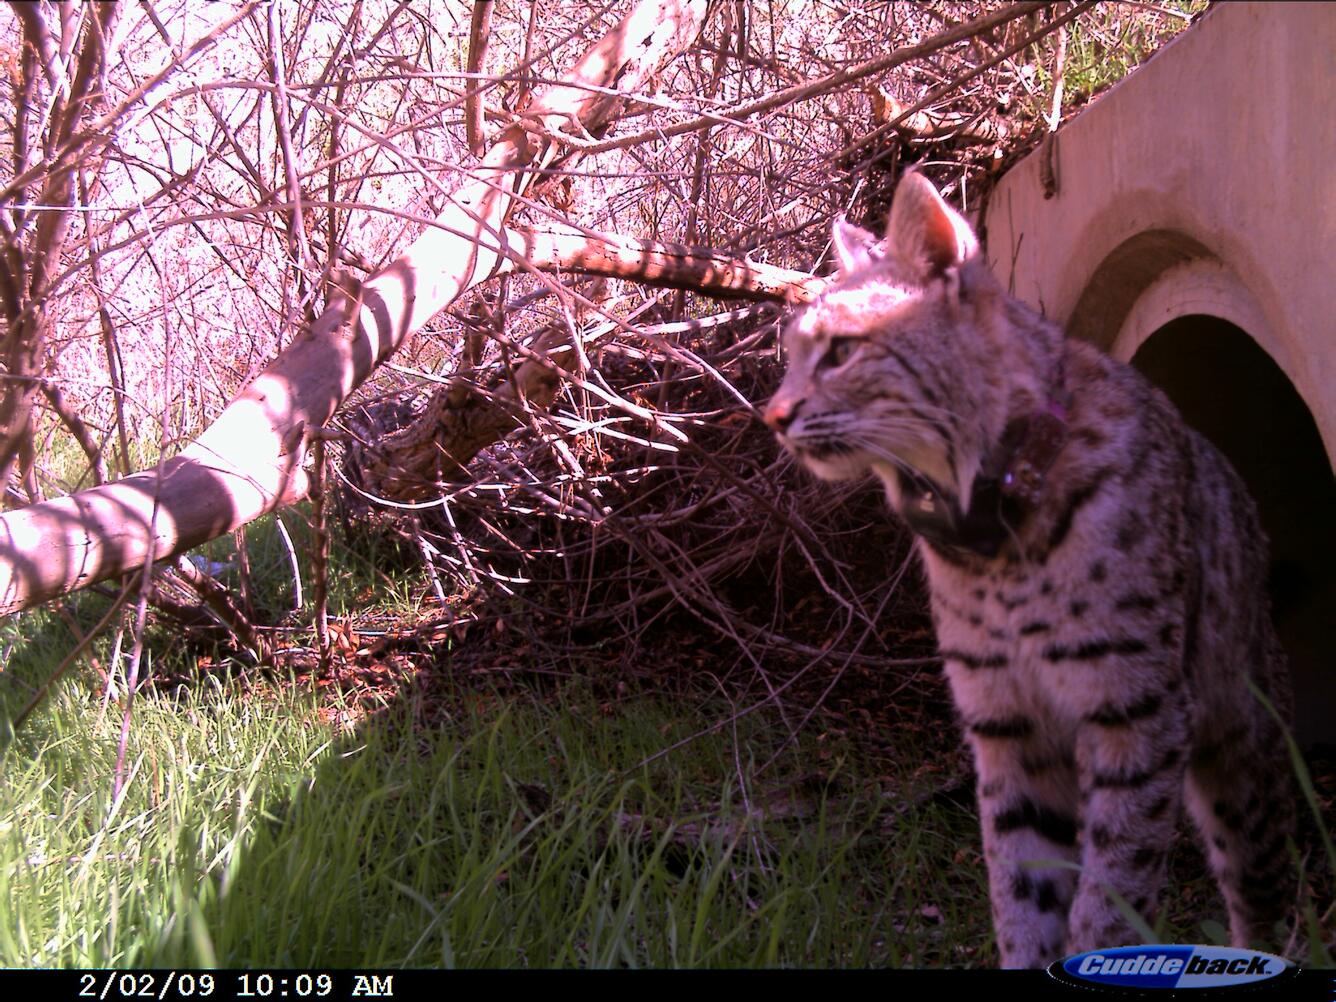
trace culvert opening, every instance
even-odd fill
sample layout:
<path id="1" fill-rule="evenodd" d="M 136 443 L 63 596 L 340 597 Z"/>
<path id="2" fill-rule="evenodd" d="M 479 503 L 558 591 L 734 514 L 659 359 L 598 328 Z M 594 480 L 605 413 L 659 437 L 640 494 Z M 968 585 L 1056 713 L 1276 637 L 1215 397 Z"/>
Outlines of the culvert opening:
<path id="1" fill-rule="evenodd" d="M 1138 349 L 1131 362 L 1171 398 L 1189 424 L 1210 439 L 1227 457 L 1247 483 L 1257 503 L 1272 549 L 1271 595 L 1277 627 L 1289 657 L 1296 693 L 1296 730 L 1303 745 L 1336 744 L 1336 480 L 1312 415 L 1286 375 L 1244 330 L 1220 318 L 1192 314 L 1163 325 Z"/>

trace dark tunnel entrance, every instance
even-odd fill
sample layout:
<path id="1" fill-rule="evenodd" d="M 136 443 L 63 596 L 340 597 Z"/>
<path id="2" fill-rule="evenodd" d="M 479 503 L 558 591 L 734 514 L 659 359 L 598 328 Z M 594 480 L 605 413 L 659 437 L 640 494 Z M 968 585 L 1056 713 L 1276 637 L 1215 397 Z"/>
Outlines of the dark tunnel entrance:
<path id="1" fill-rule="evenodd" d="M 1228 458 L 1251 489 L 1270 539 L 1272 558 L 1271 595 L 1277 627 L 1288 654 L 1296 692 L 1296 730 L 1301 745 L 1336 744 L 1336 480 L 1311 413 L 1285 374 L 1247 333 L 1231 323 L 1212 316 L 1190 314 L 1160 327 L 1139 349 L 1131 362 L 1171 398 L 1189 424 L 1208 437 Z"/>

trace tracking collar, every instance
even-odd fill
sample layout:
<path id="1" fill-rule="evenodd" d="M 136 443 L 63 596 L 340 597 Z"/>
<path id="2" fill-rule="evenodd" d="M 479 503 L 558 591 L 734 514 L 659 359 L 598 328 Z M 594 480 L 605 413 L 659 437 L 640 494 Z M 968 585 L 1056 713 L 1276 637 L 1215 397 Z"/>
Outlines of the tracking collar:
<path id="1" fill-rule="evenodd" d="M 988 558 L 996 556 L 1008 538 L 1015 536 L 1027 517 L 1043 500 L 1046 476 L 1068 439 L 1067 410 L 1070 402 L 1051 397 L 1044 408 L 1010 421 L 974 483 L 966 512 L 961 512 L 958 499 L 921 474 L 906 470 L 902 477 L 902 516 L 912 531 L 939 549 L 965 550 Z"/>

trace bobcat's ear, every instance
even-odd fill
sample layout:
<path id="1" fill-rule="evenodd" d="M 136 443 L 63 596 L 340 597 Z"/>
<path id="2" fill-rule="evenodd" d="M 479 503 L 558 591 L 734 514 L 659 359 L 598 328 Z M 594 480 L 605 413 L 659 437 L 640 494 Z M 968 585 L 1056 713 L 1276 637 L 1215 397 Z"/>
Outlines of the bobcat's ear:
<path id="1" fill-rule="evenodd" d="M 917 173 L 907 173 L 902 177 L 896 192 L 890 216 L 887 237 L 892 252 L 925 280 L 961 264 L 978 253 L 979 244 L 968 223 L 943 200 L 932 183 Z"/>
<path id="2" fill-rule="evenodd" d="M 872 249 L 878 241 L 875 235 L 868 231 L 849 223 L 842 218 L 837 218 L 833 224 L 832 233 L 832 246 L 834 250 L 840 274 L 845 275 L 862 268 L 866 267 L 872 263 Z"/>

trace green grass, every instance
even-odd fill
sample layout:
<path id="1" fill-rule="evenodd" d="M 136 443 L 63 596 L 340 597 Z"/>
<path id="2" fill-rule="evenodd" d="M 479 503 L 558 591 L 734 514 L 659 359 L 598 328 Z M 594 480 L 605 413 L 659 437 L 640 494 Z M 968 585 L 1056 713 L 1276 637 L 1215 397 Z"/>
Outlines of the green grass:
<path id="1" fill-rule="evenodd" d="M 216 882 L 240 862 L 262 791 L 291 787 L 310 767 L 328 735 L 310 725 L 313 709 L 292 698 L 257 701 L 206 688 L 182 700 L 143 698 L 137 701 L 128 754 L 129 781 L 117 801 L 111 794 L 121 716 L 114 704 L 104 716 L 91 685 L 62 685 L 47 706 L 6 742 L 0 776 L 0 896 L 10 920 L 0 926 L 0 963 L 10 966 L 140 964 L 197 930 L 196 912 L 216 890 Z M 206 963 L 205 952 L 197 949 L 191 956 Z"/>
<path id="2" fill-rule="evenodd" d="M 1081 104 L 1125 78 L 1150 55 L 1187 27 L 1190 19 L 1207 9 L 1207 0 L 1164 0 L 1152 6 L 1117 3 L 1098 4 L 1068 25 L 1066 57 L 1062 73 L 1065 105 Z M 1029 117 L 1039 121 L 1048 114 L 1052 94 L 1055 38 L 1051 36 L 1030 51 L 1037 93 L 1028 97 Z"/>
<path id="3" fill-rule="evenodd" d="M 99 715 L 95 696 L 75 680 L 8 741 L 0 769 L 0 900 L 11 919 L 0 931 L 0 963 L 9 966 L 341 965 L 518 966 L 828 966 L 965 963 L 988 939 L 982 868 L 961 872 L 950 860 L 975 827 L 968 812 L 911 811 L 887 831 L 878 830 L 876 793 L 826 761 L 841 793 L 809 792 L 799 817 L 768 817 L 745 806 L 785 780 L 780 774 L 739 786 L 737 753 L 768 757 L 779 736 L 759 719 L 732 735 L 703 739 L 642 769 L 635 764 L 698 725 L 701 709 L 647 697 L 607 708 L 576 687 L 554 702 L 470 695 L 454 718 L 426 732 L 408 725 L 417 709 L 410 698 L 350 735 L 336 736 L 304 690 L 283 686 L 262 698 L 219 686 L 136 701 L 129 784 L 118 801 L 110 799 L 119 714 Z"/>
<path id="4" fill-rule="evenodd" d="M 1068 46 L 1065 86 L 1073 97 L 1097 93 L 1126 76 L 1150 54 L 1187 26 L 1189 18 L 1202 13 L 1208 6 L 1207 0 L 1166 0 L 1155 5 L 1165 14 L 1154 16 L 1148 10 L 1121 4 L 1098 5 L 1089 15 L 1074 22 Z"/>
<path id="5" fill-rule="evenodd" d="M 136 701 L 128 758 L 130 778 L 118 800 L 111 795 L 120 715 L 114 704 L 103 714 L 96 679 L 74 675 L 22 729 L 4 735 L 0 777 L 0 908 L 0 965 L 58 967 L 208 966 L 499 967 L 987 966 L 995 962 L 975 811 L 931 802 L 915 772 L 930 752 L 907 738 L 893 765 L 862 762 L 848 749 L 804 741 L 758 779 L 756 770 L 781 744 L 783 728 L 760 713 L 644 765 L 640 764 L 725 711 L 716 703 L 644 694 L 610 702 L 582 681 L 548 693 L 416 687 L 345 732 L 305 686 L 205 682 L 167 695 L 145 692 Z M 1221 937 L 1222 903 L 1185 836 L 1175 851 L 1175 880 L 1152 938 L 1199 943 Z M 6 720 L 25 690 L 8 670 L 0 678 Z M 1312 907 L 1305 916 L 1317 942 L 1310 963 L 1328 962 Z"/>

